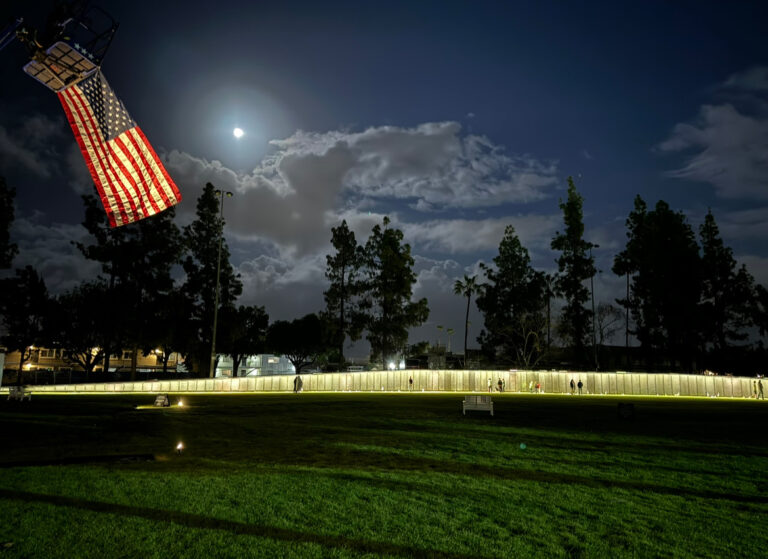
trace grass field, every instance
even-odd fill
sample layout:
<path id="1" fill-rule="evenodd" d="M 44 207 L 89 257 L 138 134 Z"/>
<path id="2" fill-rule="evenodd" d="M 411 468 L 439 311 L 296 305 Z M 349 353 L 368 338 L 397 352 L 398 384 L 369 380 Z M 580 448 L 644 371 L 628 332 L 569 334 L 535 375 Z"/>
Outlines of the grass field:
<path id="1" fill-rule="evenodd" d="M 447 557 L 768 557 L 768 403 L 714 399 L 592 397 L 507 394 L 495 397 L 496 418 L 483 413 L 461 416 L 461 394 L 362 394 L 183 395 L 186 407 L 165 409 L 135 409 L 136 404 L 151 404 L 152 396 L 33 396 L 32 402 L 0 402 L 0 557 Z M 619 419 L 616 408 L 619 401 L 635 403 L 635 419 Z M 180 456 L 173 451 L 180 440 L 186 447 Z"/>

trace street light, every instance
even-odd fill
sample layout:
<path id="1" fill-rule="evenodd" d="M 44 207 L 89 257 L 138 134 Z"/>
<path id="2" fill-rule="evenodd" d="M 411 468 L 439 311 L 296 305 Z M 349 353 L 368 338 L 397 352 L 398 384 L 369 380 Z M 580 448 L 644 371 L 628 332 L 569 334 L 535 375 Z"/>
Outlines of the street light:
<path id="1" fill-rule="evenodd" d="M 223 212 L 224 198 L 233 196 L 233 192 L 221 190 L 216 190 L 215 194 L 221 198 L 220 207 L 220 224 L 217 263 L 216 279 L 215 294 L 213 328 L 212 335 L 211 356 L 209 374 L 210 378 L 215 377 L 216 341 L 217 321 L 220 285 L 220 274 L 221 256 L 223 237 Z"/>

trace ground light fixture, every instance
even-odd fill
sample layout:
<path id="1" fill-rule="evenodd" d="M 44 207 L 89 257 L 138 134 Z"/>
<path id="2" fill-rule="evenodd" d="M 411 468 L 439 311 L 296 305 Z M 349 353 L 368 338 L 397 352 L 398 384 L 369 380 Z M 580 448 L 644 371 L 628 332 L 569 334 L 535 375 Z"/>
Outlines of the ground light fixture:
<path id="1" fill-rule="evenodd" d="M 180 455 L 182 452 L 184 448 L 184 446 L 182 442 L 179 442 L 176 446 L 176 453 Z"/>

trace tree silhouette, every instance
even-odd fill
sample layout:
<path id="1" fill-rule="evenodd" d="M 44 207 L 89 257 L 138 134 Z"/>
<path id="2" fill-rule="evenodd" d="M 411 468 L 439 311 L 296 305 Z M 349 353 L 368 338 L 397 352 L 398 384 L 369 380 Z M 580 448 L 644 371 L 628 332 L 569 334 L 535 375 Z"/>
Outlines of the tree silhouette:
<path id="1" fill-rule="evenodd" d="M 262 353 L 264 349 L 269 318 L 263 307 L 242 305 L 237 308 L 231 307 L 224 308 L 222 315 L 219 347 L 223 353 L 230 355 L 233 361 L 233 377 L 237 377 L 240 363 L 245 356 Z"/>
<path id="2" fill-rule="evenodd" d="M 714 366 L 720 369 L 724 364 L 724 353 L 732 343 L 746 340 L 748 336 L 747 328 L 753 324 L 752 311 L 755 296 L 753 279 L 744 265 L 738 268 L 732 250 L 724 245 L 713 215 L 709 210 L 699 230 L 702 253 L 702 277 L 701 326 L 704 349 L 711 348 L 714 359 Z"/>
<path id="3" fill-rule="evenodd" d="M 105 359 L 105 342 L 109 336 L 109 323 L 111 318 L 103 310 L 112 300 L 105 280 L 98 281 L 84 283 L 61 295 L 56 300 L 55 310 L 54 342 L 57 347 L 61 347 L 64 358 L 69 363 L 79 365 L 89 378 L 95 367 Z"/>
<path id="4" fill-rule="evenodd" d="M 530 341 L 542 333 L 526 330 L 541 328 L 543 333 L 546 321 L 537 319 L 537 315 L 543 315 L 545 285 L 544 274 L 531 268 L 529 252 L 522 245 L 513 227 L 509 225 L 499 246 L 499 253 L 493 260 L 494 266 L 481 265 L 487 279 L 480 290 L 476 303 L 484 318 L 484 328 L 479 338 L 484 354 L 494 360 L 503 362 L 513 360 L 523 365 L 526 360 L 521 360 L 521 355 L 527 355 L 527 363 L 536 360 L 535 355 L 526 352 L 525 348 L 534 348 L 534 353 L 541 350 L 539 343 L 531 345 Z"/>
<path id="5" fill-rule="evenodd" d="M 159 357 L 163 366 L 163 373 L 167 373 L 169 359 L 173 353 L 179 353 L 186 357 L 196 348 L 195 342 L 197 334 L 194 322 L 190 321 L 192 314 L 192 303 L 180 287 L 174 286 L 170 291 L 156 294 L 154 298 L 147 327 L 148 329 L 142 349 L 146 355 L 153 349 L 160 349 L 161 353 Z"/>
<path id="6" fill-rule="evenodd" d="M 546 326 L 547 330 L 546 345 L 547 350 L 549 350 L 551 346 L 551 303 L 553 298 L 557 297 L 559 293 L 557 289 L 556 274 L 545 274 L 544 278 L 545 284 L 546 312 Z"/>
<path id="7" fill-rule="evenodd" d="M 296 374 L 300 374 L 302 368 L 313 363 L 324 348 L 324 337 L 322 329 L 322 321 L 314 314 L 309 314 L 303 317 L 290 322 L 284 321 L 276 321 L 268 328 L 266 344 L 270 351 L 278 355 L 285 356 L 294 366 Z"/>
<path id="8" fill-rule="evenodd" d="M 752 320 L 758 328 L 760 335 L 764 337 L 768 335 L 768 290 L 764 285 L 757 284 L 755 288 L 756 304 L 753 309 Z"/>
<path id="9" fill-rule="evenodd" d="M 191 301 L 191 320 L 194 324 L 196 333 L 193 339 L 193 348 L 190 352 L 191 359 L 197 371 L 201 373 L 208 372 L 210 365 L 215 293 L 217 278 L 217 263 L 219 256 L 219 236 L 222 230 L 223 222 L 219 215 L 219 203 L 214 185 L 207 183 L 197 202 L 196 219 L 189 225 L 184 228 L 183 235 L 187 253 L 182 262 L 186 277 L 182 290 Z M 226 241 L 223 241 L 221 247 L 221 262 L 219 280 L 219 309 L 233 305 L 236 299 L 242 292 L 242 283 L 230 263 L 230 256 Z"/>
<path id="10" fill-rule="evenodd" d="M 0 314 L 5 329 L 5 333 L 0 340 L 9 352 L 19 351 L 20 355 L 17 383 L 21 385 L 21 376 L 24 363 L 30 359 L 35 345 L 41 345 L 45 340 L 45 336 L 50 307 L 48 293 L 44 280 L 40 276 L 30 265 L 21 269 L 17 269 L 14 277 L 0 280 Z"/>
<path id="11" fill-rule="evenodd" d="M 331 242 L 336 251 L 335 255 L 326 255 L 326 277 L 330 282 L 330 286 L 324 293 L 327 314 L 333 327 L 332 337 L 339 356 L 340 365 L 344 364 L 344 345 L 347 335 L 353 342 L 360 339 L 365 322 L 365 315 L 361 306 L 360 295 L 365 291 L 365 283 L 361 273 L 364 262 L 363 248 L 358 246 L 354 233 L 348 227 L 345 219 L 341 225 L 333 229 Z"/>
<path id="12" fill-rule="evenodd" d="M 18 252 L 18 246 L 10 242 L 10 228 L 15 216 L 14 207 L 15 189 L 8 187 L 4 178 L 0 175 L 0 269 L 6 269 L 10 267 L 14 257 Z"/>
<path id="13" fill-rule="evenodd" d="M 635 326 L 634 333 L 640 341 L 647 364 L 652 365 L 658 362 L 658 356 L 666 356 L 673 365 L 675 361 L 691 372 L 695 364 L 699 335 L 699 304 L 702 286 L 702 270 L 698 247 L 693 231 L 682 213 L 672 211 L 666 202 L 660 200 L 652 211 L 648 211 L 645 202 L 638 196 L 635 200 L 635 206 L 627 220 L 627 246 L 614 259 L 613 272 L 619 275 L 631 275 L 631 301 L 620 300 L 620 304 L 627 304 L 631 311 Z"/>
<path id="14" fill-rule="evenodd" d="M 464 365 L 466 368 L 467 358 L 467 345 L 468 337 L 469 317 L 471 297 L 478 292 L 479 286 L 476 281 L 476 276 L 472 276 L 464 275 L 463 280 L 456 280 L 454 284 L 454 294 L 463 296 L 467 298 L 467 303 L 465 315 L 464 355 Z"/>
<path id="15" fill-rule="evenodd" d="M 365 262 L 368 278 L 366 296 L 368 300 L 367 305 L 370 310 L 367 322 L 367 336 L 374 356 L 380 356 L 385 364 L 398 351 L 404 349 L 408 339 L 408 329 L 423 323 L 428 318 L 429 312 L 428 304 L 425 298 L 415 302 L 411 301 L 413 284 L 417 281 L 413 269 L 414 261 L 411 255 L 410 245 L 404 244 L 402 231 L 389 227 L 390 220 L 385 216 L 381 225 L 375 225 L 365 247 Z"/>
<path id="16" fill-rule="evenodd" d="M 180 234 L 174 222 L 175 212 L 173 208 L 134 223 L 115 228 L 111 228 L 101 205 L 94 196 L 83 196 L 86 212 L 83 225 L 92 237 L 91 243 L 75 243 L 86 258 L 100 262 L 108 289 L 109 302 L 102 308 L 109 320 L 105 321 L 104 344 L 104 368 L 108 371 L 111 354 L 127 345 L 132 349 L 131 379 L 135 381 L 138 351 L 142 347 L 156 347 L 156 340 L 151 339 L 153 311 L 160 297 L 173 289 L 172 267 L 178 263 L 182 248 Z"/>
<path id="17" fill-rule="evenodd" d="M 556 279 L 556 287 L 566 300 L 560 323 L 560 334 L 571 345 L 578 360 L 584 362 L 586 357 L 585 348 L 592 321 L 592 311 L 586 308 L 585 304 L 589 299 L 589 291 L 584 284 L 585 280 L 591 278 L 596 272 L 591 255 L 587 252 L 594 246 L 583 239 L 584 230 L 582 209 L 583 199 L 576 189 L 572 177 L 568 177 L 568 195 L 566 200 L 560 202 L 559 207 L 563 211 L 565 232 L 557 232 L 551 243 L 551 248 L 561 252 L 561 256 L 557 259 L 559 273 Z"/>

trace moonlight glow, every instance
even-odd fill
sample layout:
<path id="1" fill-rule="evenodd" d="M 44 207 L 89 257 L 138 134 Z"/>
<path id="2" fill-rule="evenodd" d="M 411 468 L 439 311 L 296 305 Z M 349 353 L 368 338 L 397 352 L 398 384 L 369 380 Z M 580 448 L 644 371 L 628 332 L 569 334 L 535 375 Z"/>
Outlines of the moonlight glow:
<path id="1" fill-rule="evenodd" d="M 241 128 L 237 127 L 233 129 L 233 135 L 234 137 L 239 139 L 240 138 L 244 135 L 244 131 Z"/>

